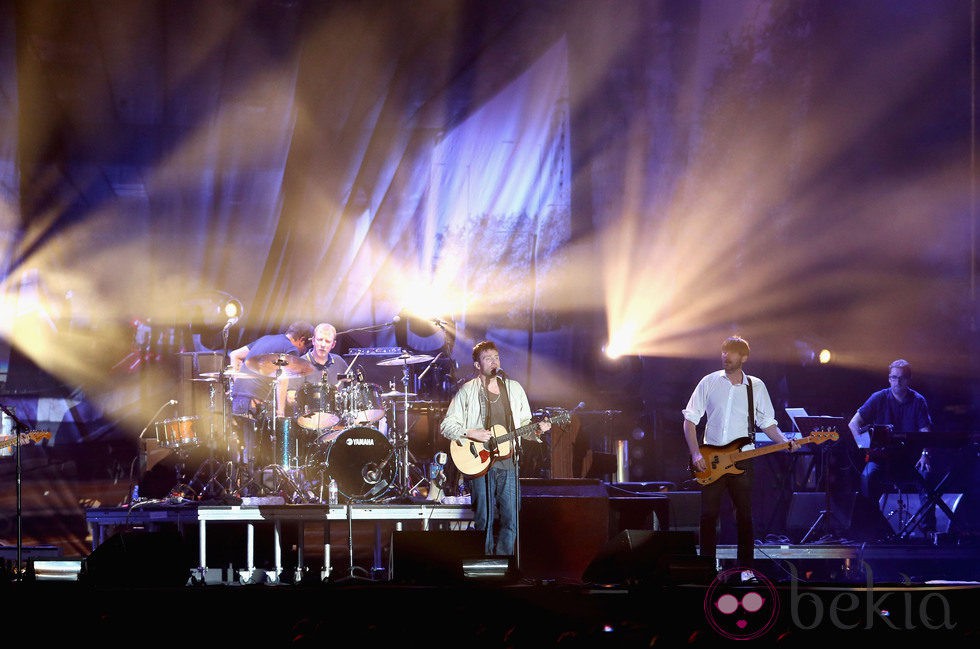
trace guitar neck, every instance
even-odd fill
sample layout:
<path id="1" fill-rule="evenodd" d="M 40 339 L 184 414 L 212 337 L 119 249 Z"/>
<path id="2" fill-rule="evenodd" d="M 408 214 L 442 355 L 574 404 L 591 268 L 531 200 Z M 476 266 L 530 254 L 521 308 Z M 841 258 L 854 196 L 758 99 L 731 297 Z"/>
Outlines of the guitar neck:
<path id="1" fill-rule="evenodd" d="M 498 443 L 506 443 L 518 437 L 529 437 L 538 427 L 538 422 L 532 422 L 517 429 L 501 435 L 496 435 L 495 438 Z M 569 414 L 563 413 L 549 418 L 552 424 L 560 426 L 565 425 L 569 419 Z"/>
<path id="2" fill-rule="evenodd" d="M 748 459 L 771 453 L 789 449 L 793 442 L 786 442 L 784 443 L 778 443 L 759 448 L 751 449 L 746 451 L 742 451 L 732 454 L 732 460 Z M 797 446 L 812 443 L 816 440 L 805 437 L 796 441 Z"/>
<path id="3" fill-rule="evenodd" d="M 519 437 L 523 437 L 528 435 L 537 427 L 537 423 L 535 422 L 504 434 L 496 436 L 497 442 L 508 442 Z"/>

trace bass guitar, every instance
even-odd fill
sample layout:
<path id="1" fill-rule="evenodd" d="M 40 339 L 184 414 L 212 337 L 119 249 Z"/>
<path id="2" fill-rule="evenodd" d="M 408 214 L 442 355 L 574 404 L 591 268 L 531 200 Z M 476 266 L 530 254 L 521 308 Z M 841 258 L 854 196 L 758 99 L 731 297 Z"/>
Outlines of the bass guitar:
<path id="1" fill-rule="evenodd" d="M 488 471 L 496 460 L 505 459 L 512 454 L 511 441 L 518 437 L 530 438 L 539 427 L 536 421 L 512 431 L 507 431 L 504 426 L 496 425 L 491 428 L 492 437 L 486 442 L 478 442 L 464 437 L 450 443 L 450 454 L 454 464 L 461 473 L 470 478 L 480 477 Z M 553 425 L 564 426 L 570 422 L 570 413 L 562 411 L 557 414 L 549 416 L 548 419 Z"/>
<path id="2" fill-rule="evenodd" d="M 10 436 L 4 439 L 0 439 L 0 450 L 18 444 L 18 438 L 21 445 L 27 444 L 29 442 L 36 443 L 45 439 L 50 439 L 52 434 L 48 431 L 32 431 L 27 433 L 23 433 L 18 436 Z"/>
<path id="3" fill-rule="evenodd" d="M 701 445 L 699 449 L 706 463 L 706 468 L 702 471 L 697 471 L 689 462 L 689 469 L 694 479 L 701 485 L 707 485 L 717 480 L 725 474 L 740 474 L 744 471 L 734 466 L 737 461 L 748 459 L 775 452 L 790 449 L 790 442 L 775 444 L 759 448 L 744 451 L 738 450 L 750 441 L 747 437 L 732 442 L 724 446 L 706 445 Z M 799 446 L 807 444 L 820 444 L 829 440 L 834 441 L 839 438 L 839 434 L 834 430 L 814 431 L 800 439 L 792 440 Z"/>

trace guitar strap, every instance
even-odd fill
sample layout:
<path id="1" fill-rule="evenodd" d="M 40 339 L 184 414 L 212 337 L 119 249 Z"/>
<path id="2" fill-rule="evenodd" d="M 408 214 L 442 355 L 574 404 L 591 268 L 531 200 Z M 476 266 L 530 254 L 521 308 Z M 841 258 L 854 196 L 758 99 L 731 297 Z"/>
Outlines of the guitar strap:
<path id="1" fill-rule="evenodd" d="M 753 434 L 755 426 L 754 417 L 754 406 L 752 380 L 748 374 L 745 374 L 747 385 L 748 413 L 748 434 L 750 438 L 754 438 Z"/>

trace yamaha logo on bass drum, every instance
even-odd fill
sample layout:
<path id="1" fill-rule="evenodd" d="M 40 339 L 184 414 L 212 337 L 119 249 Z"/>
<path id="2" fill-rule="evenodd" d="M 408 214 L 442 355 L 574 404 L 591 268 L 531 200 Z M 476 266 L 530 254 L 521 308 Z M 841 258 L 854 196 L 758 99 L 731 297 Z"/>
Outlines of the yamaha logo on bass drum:
<path id="1" fill-rule="evenodd" d="M 369 438 L 350 438 L 346 440 L 347 444 L 351 446 L 373 446 L 375 442 L 374 438 L 367 437 Z"/>

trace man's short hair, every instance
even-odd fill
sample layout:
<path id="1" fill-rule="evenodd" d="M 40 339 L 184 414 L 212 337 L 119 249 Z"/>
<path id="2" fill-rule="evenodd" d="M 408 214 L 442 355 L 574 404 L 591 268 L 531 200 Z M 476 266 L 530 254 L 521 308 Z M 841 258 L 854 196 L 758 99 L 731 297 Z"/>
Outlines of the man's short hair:
<path id="1" fill-rule="evenodd" d="M 301 321 L 295 321 L 289 325 L 285 333 L 285 334 L 291 338 L 304 341 L 308 343 L 313 339 L 314 333 L 314 328 L 309 322 Z"/>
<path id="2" fill-rule="evenodd" d="M 750 352 L 750 348 L 748 343 L 742 336 L 734 335 L 724 339 L 722 346 L 722 351 L 729 351 L 739 353 L 747 356 Z"/>
<path id="3" fill-rule="evenodd" d="M 892 369 L 897 369 L 901 370 L 904 375 L 910 378 L 912 374 L 912 370 L 911 365 L 907 360 L 899 359 L 892 362 L 889 366 L 889 374 Z"/>
<path id="4" fill-rule="evenodd" d="M 478 342 L 473 348 L 472 353 L 473 362 L 478 362 L 481 354 L 487 350 L 499 351 L 494 342 L 486 340 Z"/>

